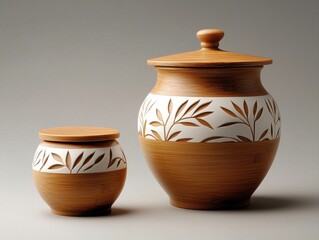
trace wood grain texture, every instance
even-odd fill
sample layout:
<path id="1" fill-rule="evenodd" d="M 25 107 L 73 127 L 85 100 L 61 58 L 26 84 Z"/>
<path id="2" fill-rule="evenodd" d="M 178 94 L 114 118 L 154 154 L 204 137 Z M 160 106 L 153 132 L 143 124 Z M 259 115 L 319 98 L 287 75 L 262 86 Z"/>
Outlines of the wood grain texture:
<path id="1" fill-rule="evenodd" d="M 73 126 L 71 127 L 62 127 L 52 128 L 40 130 L 39 135 L 40 139 L 45 141 L 64 142 L 91 142 L 104 141 L 113 140 L 119 137 L 119 131 L 115 129 L 109 128 L 96 127 L 80 126 Z"/>
<path id="2" fill-rule="evenodd" d="M 197 35 L 198 38 L 201 42 L 202 49 L 195 51 L 182 53 L 166 56 L 151 59 L 146 62 L 150 65 L 158 66 L 175 67 L 232 67 L 255 66 L 260 66 L 272 63 L 272 59 L 263 57 L 253 56 L 227 51 L 220 50 L 218 47 L 219 45 L 219 41 L 223 38 L 224 34 L 223 30 L 217 29 L 206 29 L 198 31 Z"/>
<path id="3" fill-rule="evenodd" d="M 269 94 L 262 85 L 260 78 L 260 74 L 262 67 L 223 68 L 179 68 L 157 67 L 157 82 L 151 93 L 155 94 L 173 96 L 183 96 L 194 97 L 198 96 L 205 97 L 224 97 L 247 96 L 259 96 Z"/>
<path id="4" fill-rule="evenodd" d="M 33 171 L 33 175 L 36 186 L 41 196 L 51 208 L 53 213 L 60 215 L 72 216 L 91 215 L 98 215 L 108 213 L 112 205 L 119 195 L 124 185 L 126 176 L 126 168 L 120 170 L 102 173 L 80 174 L 63 174 L 45 173 Z"/>
<path id="5" fill-rule="evenodd" d="M 238 208 L 247 205 L 252 194 L 257 188 L 267 173 L 271 165 L 277 150 L 279 139 L 260 142 L 220 143 L 202 143 L 170 142 L 150 140 L 140 137 L 140 142 L 146 158 L 153 173 L 161 185 L 170 197 L 171 204 L 178 207 L 192 209 L 217 209 Z"/>

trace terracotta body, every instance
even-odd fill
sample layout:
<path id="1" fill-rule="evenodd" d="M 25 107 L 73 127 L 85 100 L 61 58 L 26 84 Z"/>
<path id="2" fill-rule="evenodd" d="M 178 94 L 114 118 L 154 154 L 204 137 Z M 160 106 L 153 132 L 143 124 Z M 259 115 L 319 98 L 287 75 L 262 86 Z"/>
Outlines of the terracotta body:
<path id="1" fill-rule="evenodd" d="M 90 127 L 80 128 L 60 128 L 58 130 L 54 129 L 48 134 L 44 134 L 45 130 L 40 132 L 40 137 L 44 140 L 39 146 L 35 154 L 33 161 L 33 174 L 36 186 L 40 194 L 50 207 L 55 214 L 72 216 L 81 215 L 92 215 L 108 213 L 112 205 L 119 195 L 124 185 L 126 176 L 126 158 L 118 142 L 114 139 L 118 137 L 118 133 L 112 136 L 110 130 L 96 129 L 90 131 Z M 62 129 L 63 133 L 58 136 L 54 134 Z M 82 130 L 83 136 L 74 137 L 76 133 L 81 133 Z"/>
<path id="2" fill-rule="evenodd" d="M 201 50 L 148 60 L 148 63 L 156 67 L 158 77 L 156 85 L 143 103 L 139 115 L 139 139 L 146 158 L 151 169 L 158 180 L 170 197 L 171 204 L 178 207 L 196 209 L 208 209 L 235 208 L 247 205 L 251 196 L 263 179 L 268 171 L 274 158 L 278 146 L 280 135 L 280 116 L 278 108 L 274 100 L 262 86 L 260 78 L 260 72 L 263 65 L 271 63 L 271 59 L 251 56 L 222 51 L 218 47 L 218 41 L 223 37 L 223 32 L 219 30 L 203 30 L 198 33 L 202 46 Z"/>

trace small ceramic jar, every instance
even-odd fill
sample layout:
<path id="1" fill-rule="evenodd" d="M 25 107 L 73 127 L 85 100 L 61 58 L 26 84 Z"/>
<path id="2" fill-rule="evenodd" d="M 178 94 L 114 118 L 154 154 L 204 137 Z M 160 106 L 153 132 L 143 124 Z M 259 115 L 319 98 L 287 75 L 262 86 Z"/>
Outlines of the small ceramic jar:
<path id="1" fill-rule="evenodd" d="M 38 147 L 34 156 L 32 167 L 35 184 L 41 196 L 50 207 L 53 213 L 60 215 L 76 216 L 77 215 L 96 215 L 105 214 L 109 212 L 112 205 L 119 195 L 124 185 L 126 176 L 126 159 L 120 145 L 115 139 L 119 137 L 119 133 L 116 129 L 92 127 L 63 127 L 41 130 L 38 135 L 42 141 Z"/>

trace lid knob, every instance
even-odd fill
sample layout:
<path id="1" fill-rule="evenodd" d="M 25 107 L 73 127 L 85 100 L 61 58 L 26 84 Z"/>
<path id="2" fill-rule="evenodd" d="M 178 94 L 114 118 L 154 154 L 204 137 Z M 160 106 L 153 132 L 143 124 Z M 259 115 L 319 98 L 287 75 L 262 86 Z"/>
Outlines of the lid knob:
<path id="1" fill-rule="evenodd" d="M 219 41 L 223 38 L 224 34 L 224 33 L 222 30 L 218 29 L 204 29 L 197 32 L 197 37 L 201 42 L 202 49 L 218 49 L 219 43 Z"/>

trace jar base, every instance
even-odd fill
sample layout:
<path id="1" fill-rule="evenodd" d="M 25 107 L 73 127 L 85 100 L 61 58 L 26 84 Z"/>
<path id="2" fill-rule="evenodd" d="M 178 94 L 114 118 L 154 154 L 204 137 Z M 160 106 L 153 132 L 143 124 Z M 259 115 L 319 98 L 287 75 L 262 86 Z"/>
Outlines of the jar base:
<path id="1" fill-rule="evenodd" d="M 248 206 L 250 202 L 250 198 L 246 199 L 236 200 L 224 200 L 207 202 L 195 201 L 183 201 L 174 199 L 170 199 L 170 204 L 175 207 L 186 209 L 195 210 L 232 210 L 244 208 Z"/>
<path id="2" fill-rule="evenodd" d="M 59 210 L 51 209 L 51 212 L 56 215 L 65 216 L 100 216 L 109 215 L 111 212 L 111 208 L 101 208 L 99 209 L 92 210 L 86 211 L 71 211 Z"/>

